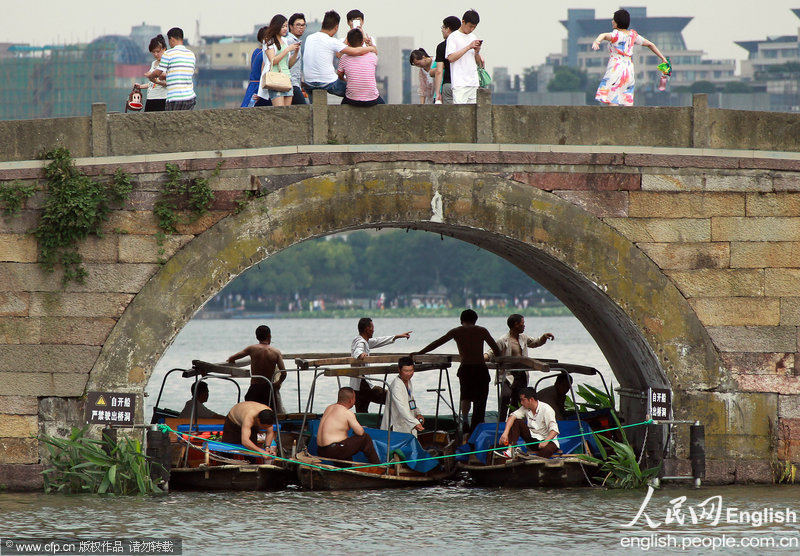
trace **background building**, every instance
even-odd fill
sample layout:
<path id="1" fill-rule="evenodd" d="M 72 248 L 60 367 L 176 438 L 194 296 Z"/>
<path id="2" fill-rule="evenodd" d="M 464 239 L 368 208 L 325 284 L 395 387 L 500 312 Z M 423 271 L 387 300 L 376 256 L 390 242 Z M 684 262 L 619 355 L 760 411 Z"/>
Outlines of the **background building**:
<path id="1" fill-rule="evenodd" d="M 143 52 L 147 53 L 151 39 L 162 33 L 161 28 L 156 25 L 149 25 L 142 21 L 142 24 L 131 28 L 131 32 L 129 37 L 141 50 Z M 166 35 L 164 35 L 165 42 L 167 38 Z"/>
<path id="2" fill-rule="evenodd" d="M 141 81 L 143 73 L 149 69 L 143 54 L 134 43 L 125 37 L 107 36 L 96 40 L 87 45 L 33 47 L 28 45 L 13 45 L 8 48 L 9 56 L 0 57 L 0 119 L 22 119 L 86 115 L 90 113 L 92 103 L 105 102 L 111 111 L 123 111 L 133 83 L 137 80 Z"/>

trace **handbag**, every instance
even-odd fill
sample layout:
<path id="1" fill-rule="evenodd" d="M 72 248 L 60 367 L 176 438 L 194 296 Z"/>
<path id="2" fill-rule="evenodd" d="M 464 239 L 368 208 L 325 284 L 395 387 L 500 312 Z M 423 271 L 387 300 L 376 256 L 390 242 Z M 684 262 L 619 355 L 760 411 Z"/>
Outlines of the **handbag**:
<path id="1" fill-rule="evenodd" d="M 288 92 L 293 89 L 290 76 L 279 71 L 276 72 L 272 71 L 273 66 L 270 63 L 270 67 L 266 72 L 262 73 L 261 80 L 261 85 L 263 89 L 266 89 L 281 92 Z"/>
<path id="2" fill-rule="evenodd" d="M 478 67 L 477 69 L 479 80 L 479 88 L 486 88 L 490 85 L 492 81 L 491 77 L 487 71 L 482 67 Z"/>

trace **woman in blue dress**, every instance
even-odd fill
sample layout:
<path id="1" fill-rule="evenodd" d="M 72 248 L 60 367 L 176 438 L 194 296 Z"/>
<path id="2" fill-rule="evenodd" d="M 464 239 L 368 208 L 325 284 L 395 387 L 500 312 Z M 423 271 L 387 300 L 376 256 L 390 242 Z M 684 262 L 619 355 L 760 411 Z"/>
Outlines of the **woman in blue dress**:
<path id="1" fill-rule="evenodd" d="M 263 27 L 258 31 L 257 38 L 259 45 L 253 52 L 251 56 L 251 68 L 249 82 L 242 102 L 241 107 L 253 107 L 257 99 L 256 94 L 258 90 L 260 78 L 262 72 L 263 60 L 263 42 L 267 27 Z"/>

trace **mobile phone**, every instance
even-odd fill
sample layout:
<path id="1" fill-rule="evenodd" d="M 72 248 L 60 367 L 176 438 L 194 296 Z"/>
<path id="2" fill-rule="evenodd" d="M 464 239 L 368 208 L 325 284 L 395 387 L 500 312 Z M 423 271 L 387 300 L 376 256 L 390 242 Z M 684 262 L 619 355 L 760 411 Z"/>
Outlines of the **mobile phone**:
<path id="1" fill-rule="evenodd" d="M 354 19 L 353 22 L 353 28 L 360 28 L 362 23 L 360 19 Z"/>

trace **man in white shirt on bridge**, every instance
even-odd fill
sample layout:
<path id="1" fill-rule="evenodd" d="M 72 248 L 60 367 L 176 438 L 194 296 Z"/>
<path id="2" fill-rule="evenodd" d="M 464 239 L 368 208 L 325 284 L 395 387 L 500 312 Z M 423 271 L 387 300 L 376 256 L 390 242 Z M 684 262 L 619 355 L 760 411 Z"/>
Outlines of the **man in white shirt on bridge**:
<path id="1" fill-rule="evenodd" d="M 410 338 L 411 331 L 391 336 L 374 337 L 374 325 L 371 318 L 363 317 L 358 322 L 358 329 L 359 335 L 351 342 L 351 358 L 362 360 L 370 355 L 370 350 L 390 344 L 399 338 Z M 385 403 L 386 391 L 378 386 L 371 387 L 368 381 L 358 377 L 351 377 L 350 386 L 356 393 L 356 400 L 355 404 L 356 412 L 367 413 L 370 402 L 381 404 Z"/>
<path id="2" fill-rule="evenodd" d="M 483 41 L 478 39 L 474 32 L 480 20 L 478 13 L 474 10 L 469 10 L 462 16 L 462 24 L 458 31 L 450 33 L 446 40 L 446 57 L 450 65 L 450 73 L 454 104 L 475 104 L 477 100 L 477 90 L 479 86 L 478 66 L 483 67 L 485 63 L 480 53 L 481 46 Z"/>

